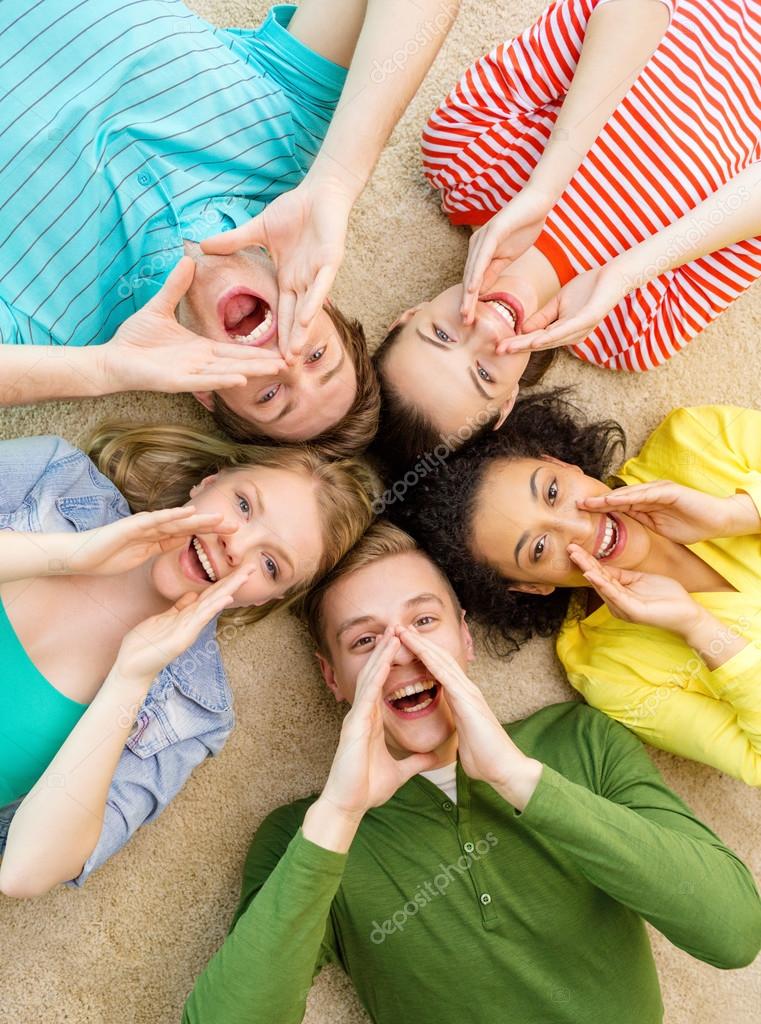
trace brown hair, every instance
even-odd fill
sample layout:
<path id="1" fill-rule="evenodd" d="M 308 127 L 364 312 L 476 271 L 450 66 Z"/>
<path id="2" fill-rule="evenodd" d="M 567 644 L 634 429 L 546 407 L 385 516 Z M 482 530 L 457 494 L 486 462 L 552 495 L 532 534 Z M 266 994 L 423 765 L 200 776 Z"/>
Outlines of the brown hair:
<path id="1" fill-rule="evenodd" d="M 309 444 L 330 458 L 346 458 L 360 453 L 368 447 L 376 432 L 380 411 L 380 388 L 368 350 L 363 328 L 359 320 L 347 318 L 334 304 L 326 304 L 324 308 L 337 330 L 340 339 L 355 369 L 357 392 L 349 411 L 328 430 L 309 440 Z M 238 442 L 274 446 L 285 446 L 292 443 L 272 438 L 258 432 L 256 426 L 228 407 L 221 395 L 215 391 L 211 413 L 216 423 L 224 433 Z"/>
<path id="2" fill-rule="evenodd" d="M 232 610 L 241 621 L 251 622 L 263 617 L 273 608 L 291 604 L 304 593 L 308 586 L 332 568 L 360 537 L 373 519 L 371 499 L 377 485 L 369 467 L 357 460 L 328 460 L 318 451 L 306 445 L 276 448 L 240 444 L 211 436 L 191 428 L 174 425 L 134 425 L 128 422 L 108 421 L 97 427 L 82 446 L 102 473 L 111 479 L 124 496 L 133 512 L 179 506 L 187 502 L 190 488 L 209 475 L 222 471 L 251 466 L 267 466 L 300 474 L 314 482 L 320 510 L 324 552 L 313 578 L 304 584 L 299 584 L 282 598 L 254 608 Z"/>
<path id="3" fill-rule="evenodd" d="M 317 650 L 325 654 L 325 643 L 323 609 L 324 601 L 329 590 L 342 579 L 382 559 L 412 552 L 418 552 L 431 561 L 449 590 L 455 608 L 459 611 L 460 603 L 445 574 L 427 554 L 421 550 L 414 539 L 402 530 L 385 520 L 376 520 L 357 543 L 323 579 L 300 599 L 296 609 L 304 621 Z"/>
<path id="4" fill-rule="evenodd" d="M 413 465 L 419 457 L 432 451 L 445 440 L 442 433 L 426 415 L 412 402 L 391 385 L 384 372 L 386 360 L 404 325 L 398 323 L 389 332 L 374 353 L 372 360 L 379 379 L 381 406 L 378 431 L 372 446 L 373 453 L 388 470 L 399 472 Z M 536 385 L 548 371 L 557 350 L 551 349 L 533 353 L 519 382 L 521 388 Z M 496 422 L 500 414 L 496 409 L 491 416 L 477 429 L 473 430 L 469 437 L 474 438 L 486 433 Z M 455 435 L 447 435 L 447 442 Z"/>

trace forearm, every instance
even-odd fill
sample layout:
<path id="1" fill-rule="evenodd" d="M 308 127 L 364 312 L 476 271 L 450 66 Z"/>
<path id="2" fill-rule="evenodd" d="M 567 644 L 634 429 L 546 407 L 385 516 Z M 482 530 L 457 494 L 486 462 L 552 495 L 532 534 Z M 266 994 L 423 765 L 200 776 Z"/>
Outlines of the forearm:
<path id="1" fill-rule="evenodd" d="M 223 945 L 197 980 L 184 1008 L 183 1024 L 298 1024 L 303 1018 L 307 996 L 318 960 L 332 902 L 343 875 L 345 857 L 316 847 L 299 831 L 276 867 L 238 921 Z"/>
<path id="2" fill-rule="evenodd" d="M 110 393 L 104 378 L 100 348 L 72 348 L 65 346 L 2 345 L 0 349 L 0 406 L 12 406 L 54 400 L 94 397 Z"/>
<path id="3" fill-rule="evenodd" d="M 113 775 L 136 715 L 150 682 L 121 679 L 116 670 L 112 670 L 95 698 L 61 747 L 45 772 L 25 798 L 13 818 L 0 871 L 0 886 L 4 892 L 24 898 L 43 894 L 57 884 L 77 876 L 97 843 L 102 828 L 106 802 Z"/>
<path id="4" fill-rule="evenodd" d="M 597 8 L 589 19 L 578 64 L 549 141 L 527 185 L 548 196 L 552 204 L 560 197 L 610 116 L 658 45 L 668 24 L 668 8 L 658 0 L 618 0 Z"/>
<path id="5" fill-rule="evenodd" d="M 623 276 L 628 289 L 642 287 L 657 276 L 743 240 L 761 235 L 761 164 L 755 162 L 687 214 L 644 242 L 623 253 L 612 262 Z"/>
<path id="6" fill-rule="evenodd" d="M 436 56 L 459 8 L 459 0 L 368 0 L 366 14 L 351 62 L 341 98 L 321 148 L 307 177 L 314 181 L 324 178 L 337 180 L 354 200 L 364 187 L 389 136 Z"/>
<path id="7" fill-rule="evenodd" d="M 82 543 L 77 534 L 55 533 L 30 533 L 2 530 L 0 534 L 0 583 L 23 579 L 30 579 L 67 573 L 71 555 L 77 542 Z"/>
<path id="8" fill-rule="evenodd" d="M 733 967 L 752 958 L 761 943 L 761 906 L 751 874 L 735 855 L 707 832 L 705 840 L 652 820 L 632 808 L 597 795 L 545 766 L 540 786 L 524 812 L 523 821 L 565 853 L 591 883 L 650 922 L 672 942 L 697 958 L 720 967 Z M 661 814 L 657 791 L 651 798 L 652 806 Z"/>

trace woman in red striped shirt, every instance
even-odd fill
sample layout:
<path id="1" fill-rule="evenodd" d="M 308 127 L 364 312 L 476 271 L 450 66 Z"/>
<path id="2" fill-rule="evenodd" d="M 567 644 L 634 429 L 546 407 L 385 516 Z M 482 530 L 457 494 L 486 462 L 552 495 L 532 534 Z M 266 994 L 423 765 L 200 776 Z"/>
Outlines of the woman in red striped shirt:
<path id="1" fill-rule="evenodd" d="M 556 0 L 531 28 L 474 63 L 430 118 L 422 138 L 424 169 L 452 223 L 474 227 L 463 283 L 403 313 L 375 355 L 385 397 L 379 450 L 394 463 L 411 462 L 444 441 L 451 449 L 485 426 L 498 426 L 510 412 L 519 384 L 537 380 L 556 346 L 567 344 L 580 359 L 611 369 L 641 371 L 663 363 L 721 313 L 761 272 L 761 3 L 750 0 Z"/>

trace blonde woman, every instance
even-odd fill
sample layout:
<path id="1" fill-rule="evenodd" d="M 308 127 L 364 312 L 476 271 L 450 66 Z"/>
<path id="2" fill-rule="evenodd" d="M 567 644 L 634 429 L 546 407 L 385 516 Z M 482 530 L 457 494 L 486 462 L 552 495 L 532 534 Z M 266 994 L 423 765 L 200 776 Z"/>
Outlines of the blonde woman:
<path id="1" fill-rule="evenodd" d="M 222 748 L 234 723 L 232 700 L 215 635 L 215 620 L 222 611 L 237 610 L 237 622 L 249 622 L 294 599 L 341 558 L 370 523 L 369 476 L 358 462 L 328 462 L 310 448 L 273 449 L 234 445 L 182 427 L 132 427 L 115 424 L 98 429 L 82 452 L 58 437 L 33 437 L 0 443 L 0 641 L 6 684 L 0 693 L 0 888 L 6 895 L 30 898 L 62 882 L 79 886 L 143 824 L 155 818 L 181 788 L 195 766 Z"/>

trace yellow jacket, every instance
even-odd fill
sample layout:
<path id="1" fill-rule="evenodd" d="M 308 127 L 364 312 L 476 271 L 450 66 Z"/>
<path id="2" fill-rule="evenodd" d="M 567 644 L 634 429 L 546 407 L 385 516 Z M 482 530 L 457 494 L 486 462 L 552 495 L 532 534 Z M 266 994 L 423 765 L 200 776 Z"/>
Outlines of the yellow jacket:
<path id="1" fill-rule="evenodd" d="M 653 746 L 711 765 L 752 785 L 761 787 L 761 534 L 714 540 L 689 545 L 690 549 L 735 587 L 737 592 L 694 593 L 692 598 L 751 642 L 713 672 L 679 636 L 667 630 L 625 622 L 614 617 L 605 604 L 584 618 L 585 593 L 576 594 L 557 641 L 557 652 L 571 683 L 589 703 L 623 724 Z M 638 456 L 628 461 L 616 476 L 626 485 L 665 478 L 720 497 L 746 491 L 761 512 L 761 412 L 724 405 L 676 409 L 653 433 Z"/>

